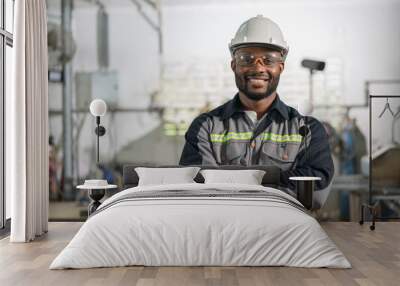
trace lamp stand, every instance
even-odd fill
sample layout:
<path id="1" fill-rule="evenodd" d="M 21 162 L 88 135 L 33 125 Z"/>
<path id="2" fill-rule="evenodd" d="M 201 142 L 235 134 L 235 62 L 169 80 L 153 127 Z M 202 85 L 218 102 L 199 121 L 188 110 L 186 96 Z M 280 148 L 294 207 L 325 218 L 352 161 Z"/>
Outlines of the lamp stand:
<path id="1" fill-rule="evenodd" d="M 309 69 L 309 99 L 312 107 L 314 103 L 313 100 L 313 79 L 314 71 L 313 69 Z M 312 111 L 311 109 L 311 111 L 310 114 Z"/>
<path id="2" fill-rule="evenodd" d="M 99 164 L 99 135 L 100 137 L 99 133 L 100 121 L 100 116 L 96 116 L 96 121 L 97 127 L 95 132 L 97 135 L 97 167 Z"/>
<path id="3" fill-rule="evenodd" d="M 96 153 L 97 161 L 97 167 L 99 164 L 99 137 L 104 135 L 106 133 L 106 129 L 102 126 L 100 124 L 100 116 L 96 116 L 96 122 L 97 126 L 95 130 L 95 134 L 97 135 L 97 155 Z"/>

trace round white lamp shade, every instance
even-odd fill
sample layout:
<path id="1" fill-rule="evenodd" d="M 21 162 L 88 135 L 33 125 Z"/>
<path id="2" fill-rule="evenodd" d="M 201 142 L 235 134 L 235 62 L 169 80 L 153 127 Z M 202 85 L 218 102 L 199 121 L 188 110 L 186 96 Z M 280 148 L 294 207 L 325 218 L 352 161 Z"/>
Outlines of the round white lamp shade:
<path id="1" fill-rule="evenodd" d="M 107 110 L 107 106 L 104 100 L 100 99 L 94 99 L 90 104 L 90 111 L 93 116 L 104 116 Z"/>

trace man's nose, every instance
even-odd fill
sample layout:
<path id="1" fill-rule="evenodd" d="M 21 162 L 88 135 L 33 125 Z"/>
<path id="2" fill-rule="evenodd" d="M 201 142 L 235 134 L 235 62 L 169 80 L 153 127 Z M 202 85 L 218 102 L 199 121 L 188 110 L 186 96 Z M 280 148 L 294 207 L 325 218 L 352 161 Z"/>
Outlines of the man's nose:
<path id="1" fill-rule="evenodd" d="M 254 61 L 254 66 L 257 71 L 264 71 L 265 73 L 266 67 L 261 58 L 257 58 L 255 62 Z"/>

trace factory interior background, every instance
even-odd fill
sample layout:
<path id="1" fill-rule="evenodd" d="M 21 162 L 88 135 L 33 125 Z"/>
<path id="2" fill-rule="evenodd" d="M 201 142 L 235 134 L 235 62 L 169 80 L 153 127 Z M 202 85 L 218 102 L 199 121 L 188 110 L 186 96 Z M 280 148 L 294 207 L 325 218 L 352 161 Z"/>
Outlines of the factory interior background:
<path id="1" fill-rule="evenodd" d="M 297 107 L 308 100 L 311 88 L 313 95 L 313 116 L 323 121 L 328 134 L 335 165 L 335 176 L 329 198 L 325 206 L 315 214 L 320 220 L 359 220 L 360 203 L 367 201 L 369 166 L 369 120 L 368 95 L 400 95 L 400 0 L 336 0 L 328 1 L 306 0 L 291 1 L 187 0 L 48 0 L 49 114 L 50 220 L 86 220 L 88 197 L 86 191 L 79 191 L 75 188 L 86 179 L 103 177 L 110 183 L 122 186 L 122 166 L 126 164 L 149 165 L 178 165 L 184 142 L 184 135 L 192 120 L 201 113 L 210 110 L 232 98 L 237 90 L 230 64 L 228 45 L 239 24 L 251 17 L 261 14 L 274 20 L 282 29 L 290 49 L 278 89 L 279 96 L 289 105 Z M 400 217 L 400 98 L 376 98 L 372 105 L 372 159 L 374 199 L 379 200 L 380 216 L 391 218 Z M 96 98 L 102 98 L 109 107 L 101 122 L 107 132 L 100 140 L 100 169 L 96 165 L 96 151 L 95 118 L 89 113 L 89 103 Z M 305 59 L 325 61 L 325 70 L 314 72 L 310 84 L 310 70 L 300 64 Z"/>

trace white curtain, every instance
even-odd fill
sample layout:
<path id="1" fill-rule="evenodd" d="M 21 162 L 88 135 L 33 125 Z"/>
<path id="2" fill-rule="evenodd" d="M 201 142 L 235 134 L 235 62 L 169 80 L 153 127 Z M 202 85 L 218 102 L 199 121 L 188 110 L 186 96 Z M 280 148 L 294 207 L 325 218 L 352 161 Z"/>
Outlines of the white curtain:
<path id="1" fill-rule="evenodd" d="M 11 231 L 10 242 L 27 242 L 47 232 L 48 227 L 48 88 L 47 73 L 48 69 L 47 54 L 47 20 L 45 0 L 19 0 L 15 2 L 14 31 L 14 51 L 13 90 L 11 97 L 6 99 L 7 108 L 6 113 L 6 162 L 7 166 L 6 177 L 6 186 L 11 189 Z"/>

